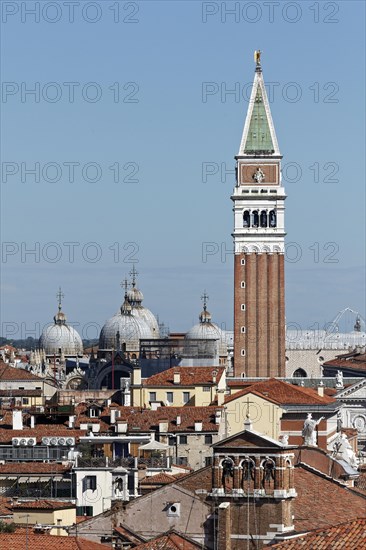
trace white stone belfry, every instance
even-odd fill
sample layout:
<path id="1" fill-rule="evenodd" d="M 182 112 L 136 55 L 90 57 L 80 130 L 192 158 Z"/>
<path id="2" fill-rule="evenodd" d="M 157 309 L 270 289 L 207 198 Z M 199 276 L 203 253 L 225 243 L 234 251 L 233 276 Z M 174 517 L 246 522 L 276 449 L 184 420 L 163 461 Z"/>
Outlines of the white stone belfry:
<path id="1" fill-rule="evenodd" d="M 239 150 L 236 156 L 237 166 L 237 180 L 232 199 L 234 203 L 234 230 L 233 234 L 235 253 L 246 252 L 284 252 L 285 225 L 284 220 L 284 202 L 286 198 L 285 190 L 281 180 L 281 155 L 278 144 L 260 64 L 257 64 L 249 105 Z"/>

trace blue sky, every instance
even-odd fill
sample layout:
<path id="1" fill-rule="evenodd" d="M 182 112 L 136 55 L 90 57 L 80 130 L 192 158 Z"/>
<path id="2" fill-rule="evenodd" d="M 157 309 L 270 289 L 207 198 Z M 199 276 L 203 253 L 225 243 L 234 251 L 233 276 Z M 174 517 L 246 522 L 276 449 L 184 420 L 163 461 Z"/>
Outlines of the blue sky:
<path id="1" fill-rule="evenodd" d="M 3 87 L 1 100 L 2 232 L 2 319 L 4 336 L 26 337 L 51 320 L 57 308 L 55 295 L 60 284 L 65 295 L 64 310 L 85 338 L 97 336 L 97 328 L 118 309 L 123 297 L 120 282 L 136 263 L 146 305 L 174 331 L 189 330 L 201 310 L 200 296 L 205 288 L 210 296 L 209 306 L 215 321 L 231 329 L 233 310 L 232 207 L 230 196 L 234 183 L 233 170 L 247 109 L 246 91 L 254 76 L 253 50 L 261 48 L 264 77 L 272 94 L 271 108 L 284 165 L 288 254 L 286 265 L 286 319 L 305 328 L 331 320 L 346 305 L 364 314 L 365 192 L 364 156 L 365 146 L 364 92 L 365 86 L 364 2 L 112 2 L 105 0 L 98 2 L 75 2 L 73 23 L 65 2 L 39 2 L 39 14 L 33 15 L 25 10 L 38 9 L 35 2 L 3 2 L 1 57 Z M 39 182 L 27 171 L 39 163 Z M 215 173 L 202 177 L 207 166 Z M 204 259 L 207 242 L 212 253 Z M 24 93 L 33 87 L 39 96 Z"/>

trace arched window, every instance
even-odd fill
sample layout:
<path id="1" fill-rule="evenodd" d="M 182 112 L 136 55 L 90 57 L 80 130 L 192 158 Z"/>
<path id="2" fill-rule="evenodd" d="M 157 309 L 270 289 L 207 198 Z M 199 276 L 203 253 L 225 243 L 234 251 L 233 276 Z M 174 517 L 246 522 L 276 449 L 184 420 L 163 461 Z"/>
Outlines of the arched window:
<path id="1" fill-rule="evenodd" d="M 263 227 L 267 227 L 267 212 L 264 210 L 261 211 L 260 220 L 260 226 Z"/>
<path id="2" fill-rule="evenodd" d="M 262 463 L 263 472 L 262 479 L 262 486 L 264 489 L 267 485 L 270 487 L 273 482 L 275 478 L 275 464 L 273 460 L 269 458 L 266 458 Z"/>
<path id="3" fill-rule="evenodd" d="M 220 467 L 221 465 L 222 471 L 222 475 L 221 479 L 222 485 L 224 489 L 232 487 L 234 472 L 234 461 L 229 457 L 225 457 L 221 462 Z"/>
<path id="4" fill-rule="evenodd" d="M 250 214 L 248 210 L 245 210 L 243 216 L 243 227 L 250 227 Z"/>
<path id="5" fill-rule="evenodd" d="M 252 227 L 256 227 L 255 228 L 259 227 L 259 214 L 257 210 L 254 210 L 252 216 Z"/>
<path id="6" fill-rule="evenodd" d="M 255 475 L 255 465 L 254 460 L 250 459 L 251 458 L 247 458 L 242 461 L 241 466 L 241 470 L 242 474 L 241 479 L 241 487 L 247 492 L 251 491 L 254 487 Z"/>
<path id="7" fill-rule="evenodd" d="M 277 227 L 277 219 L 276 212 L 275 210 L 271 210 L 269 214 L 269 226 L 272 227 Z"/>
<path id="8" fill-rule="evenodd" d="M 301 368 L 299 368 L 294 371 L 293 376 L 295 378 L 306 378 L 307 376 L 307 374 L 305 370 Z"/>

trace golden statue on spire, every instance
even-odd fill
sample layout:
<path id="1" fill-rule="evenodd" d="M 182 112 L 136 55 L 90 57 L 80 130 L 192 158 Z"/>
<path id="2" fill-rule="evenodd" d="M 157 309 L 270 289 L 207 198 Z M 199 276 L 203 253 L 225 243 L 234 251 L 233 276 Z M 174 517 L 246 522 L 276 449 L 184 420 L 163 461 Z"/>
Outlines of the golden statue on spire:
<path id="1" fill-rule="evenodd" d="M 261 50 L 255 50 L 254 55 L 254 61 L 258 67 L 261 63 Z"/>

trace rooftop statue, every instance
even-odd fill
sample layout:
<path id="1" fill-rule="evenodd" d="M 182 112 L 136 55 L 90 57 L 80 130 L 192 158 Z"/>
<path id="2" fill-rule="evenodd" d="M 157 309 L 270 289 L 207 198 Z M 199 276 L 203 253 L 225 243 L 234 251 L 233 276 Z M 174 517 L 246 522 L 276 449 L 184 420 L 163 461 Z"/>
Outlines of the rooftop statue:
<path id="1" fill-rule="evenodd" d="M 324 417 L 320 417 L 317 421 L 313 419 L 312 418 L 312 414 L 308 412 L 307 418 L 304 423 L 303 429 L 302 431 L 302 435 L 304 439 L 304 444 L 307 445 L 317 446 L 316 431 L 315 429 L 318 424 L 324 419 Z"/>

